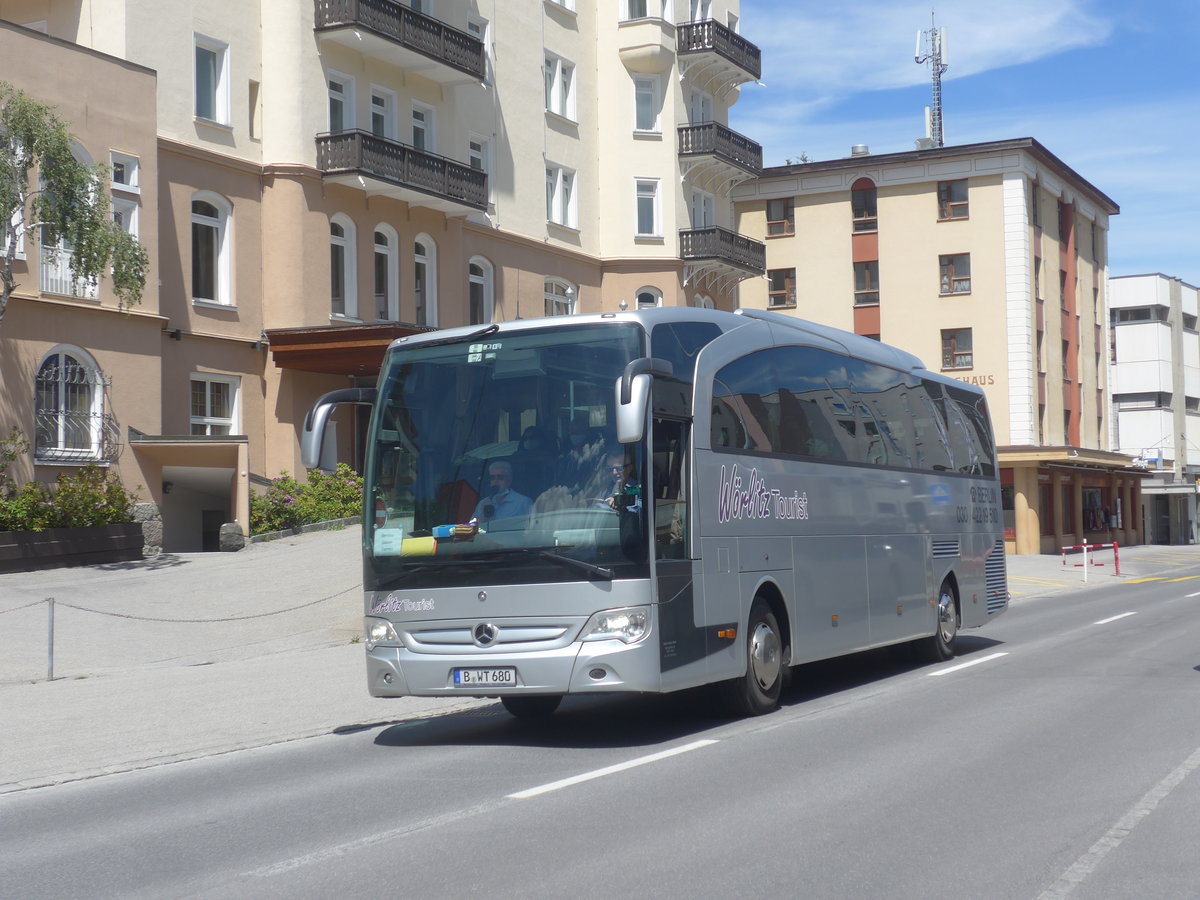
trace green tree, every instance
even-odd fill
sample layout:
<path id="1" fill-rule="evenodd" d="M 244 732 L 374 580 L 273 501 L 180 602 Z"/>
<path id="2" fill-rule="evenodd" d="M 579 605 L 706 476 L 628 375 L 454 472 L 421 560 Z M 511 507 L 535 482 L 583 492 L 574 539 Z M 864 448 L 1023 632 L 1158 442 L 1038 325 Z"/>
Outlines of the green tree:
<path id="1" fill-rule="evenodd" d="M 71 248 L 71 268 L 78 283 L 95 284 L 110 268 L 114 291 L 122 307 L 134 306 L 141 300 L 150 261 L 144 248 L 112 220 L 108 169 L 101 164 L 91 168 L 78 161 L 71 152 L 72 135 L 53 107 L 40 103 L 6 82 L 0 82 L 0 238 L 0 324 L 15 287 L 13 265 L 20 242 L 55 244 L 61 240 Z"/>

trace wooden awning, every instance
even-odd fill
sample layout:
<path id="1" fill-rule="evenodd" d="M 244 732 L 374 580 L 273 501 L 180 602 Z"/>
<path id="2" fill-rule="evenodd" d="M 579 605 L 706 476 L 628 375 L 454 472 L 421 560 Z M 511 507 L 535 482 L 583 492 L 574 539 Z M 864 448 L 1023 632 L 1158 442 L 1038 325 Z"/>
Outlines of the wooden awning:
<path id="1" fill-rule="evenodd" d="M 365 376 L 378 374 L 387 346 L 395 339 L 432 330 L 428 327 L 404 323 L 371 323 L 371 324 L 298 328 L 270 329 L 265 332 L 274 362 L 277 368 L 317 373 Z"/>

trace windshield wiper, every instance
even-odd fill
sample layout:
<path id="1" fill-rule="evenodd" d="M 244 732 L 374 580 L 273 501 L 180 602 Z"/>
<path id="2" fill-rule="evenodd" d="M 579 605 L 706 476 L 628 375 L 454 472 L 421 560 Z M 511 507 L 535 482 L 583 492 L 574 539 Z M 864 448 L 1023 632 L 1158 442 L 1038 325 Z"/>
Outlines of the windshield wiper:
<path id="1" fill-rule="evenodd" d="M 493 323 L 478 330 L 465 335 L 452 337 L 447 337 L 424 342 L 420 344 L 421 349 L 437 346 L 449 344 L 470 342 L 497 332 L 499 329 L 499 324 Z"/>
<path id="2" fill-rule="evenodd" d="M 607 580 L 612 580 L 614 576 L 611 568 L 603 567 L 546 550 L 537 551 L 541 557 L 562 564 L 579 569 Z"/>

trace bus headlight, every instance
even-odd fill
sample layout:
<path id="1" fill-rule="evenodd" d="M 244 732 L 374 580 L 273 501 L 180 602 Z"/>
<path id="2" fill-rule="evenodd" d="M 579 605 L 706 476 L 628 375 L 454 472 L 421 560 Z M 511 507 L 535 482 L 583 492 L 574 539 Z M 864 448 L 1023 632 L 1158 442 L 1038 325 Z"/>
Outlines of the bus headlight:
<path id="1" fill-rule="evenodd" d="M 633 643 L 643 638 L 648 631 L 649 611 L 645 606 L 603 611 L 595 614 L 590 618 L 581 635 L 581 640 L 588 641 L 615 639 L 628 643 Z"/>
<path id="2" fill-rule="evenodd" d="M 365 643 L 367 651 L 371 651 L 381 644 L 395 645 L 399 646 L 400 640 L 391 623 L 385 619 L 365 617 L 364 621 Z"/>

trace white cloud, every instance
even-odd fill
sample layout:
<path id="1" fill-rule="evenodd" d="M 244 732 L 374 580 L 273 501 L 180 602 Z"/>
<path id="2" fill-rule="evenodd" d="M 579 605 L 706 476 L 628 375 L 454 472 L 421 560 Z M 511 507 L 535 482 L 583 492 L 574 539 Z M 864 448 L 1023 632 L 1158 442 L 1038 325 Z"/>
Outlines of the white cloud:
<path id="1" fill-rule="evenodd" d="M 904 87 L 929 81 L 928 69 L 913 62 L 916 32 L 930 27 L 929 5 L 915 0 L 870 0 L 848 4 L 800 4 L 792 0 L 764 0 L 746 6 L 745 34 L 763 50 L 765 84 L 784 87 L 808 98 L 838 97 L 863 91 Z M 984 5 L 975 0 L 945 0 L 936 4 L 937 26 L 947 28 L 948 80 L 1055 55 L 1069 49 L 1102 44 L 1112 32 L 1112 23 L 1088 12 L 1082 0 L 998 0 Z"/>

